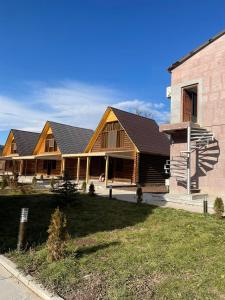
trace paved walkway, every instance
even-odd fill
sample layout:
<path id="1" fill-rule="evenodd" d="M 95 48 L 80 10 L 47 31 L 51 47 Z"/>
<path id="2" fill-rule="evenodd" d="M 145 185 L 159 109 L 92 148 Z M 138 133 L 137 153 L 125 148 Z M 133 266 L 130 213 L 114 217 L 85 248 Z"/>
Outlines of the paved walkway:
<path id="1" fill-rule="evenodd" d="M 42 300 L 30 290 L 21 283 L 10 273 L 0 264 L 0 299 L 3 300 Z"/>
<path id="2" fill-rule="evenodd" d="M 189 204 L 182 201 L 166 201 L 164 198 L 163 194 L 161 195 L 156 195 L 149 193 L 144 193 L 143 198 L 143 202 L 147 204 L 150 204 L 158 206 L 165 208 L 168 207 L 177 209 L 181 209 L 192 212 L 201 213 L 203 212 L 203 204 L 202 202 L 194 204 L 193 203 Z M 130 189 L 125 189 L 119 188 L 121 189 L 114 188 L 113 191 L 113 197 L 119 200 L 136 203 L 136 193 L 134 190 Z M 108 189 L 103 186 L 98 186 L 100 185 L 96 186 L 96 190 L 97 194 L 108 197 L 109 193 L 109 189 Z M 209 200 L 209 206 L 208 210 L 209 214 L 214 212 L 212 208 L 212 204 Z"/>

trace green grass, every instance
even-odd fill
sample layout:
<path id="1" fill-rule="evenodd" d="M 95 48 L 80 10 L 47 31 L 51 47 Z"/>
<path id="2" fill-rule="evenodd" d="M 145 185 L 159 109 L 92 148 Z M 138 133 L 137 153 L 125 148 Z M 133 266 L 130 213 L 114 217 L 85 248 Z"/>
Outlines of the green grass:
<path id="1" fill-rule="evenodd" d="M 51 214 L 57 204 L 53 195 L 43 195 L 21 196 L 0 196 L 0 246 L 2 252 L 16 247 L 19 216 L 20 207 L 30 207 L 30 217 L 28 235 L 28 239 L 32 249 L 25 253 L 18 254 L 15 250 L 7 253 L 25 273 L 33 275 L 48 288 L 55 291 L 67 299 L 111 299 L 225 299 L 225 224 L 223 220 L 219 220 L 212 216 L 207 216 L 166 208 L 158 208 L 144 204 L 139 206 L 135 204 L 100 198 L 80 197 L 75 205 L 64 210 L 68 218 L 71 239 L 67 244 L 67 250 L 65 258 L 60 261 L 52 263 L 48 263 L 45 243 L 47 236 L 46 232 Z"/>

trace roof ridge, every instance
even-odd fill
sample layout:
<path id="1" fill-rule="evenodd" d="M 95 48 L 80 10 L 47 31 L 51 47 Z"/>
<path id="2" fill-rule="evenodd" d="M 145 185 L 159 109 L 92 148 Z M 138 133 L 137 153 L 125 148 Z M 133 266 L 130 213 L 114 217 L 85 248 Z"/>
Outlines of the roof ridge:
<path id="1" fill-rule="evenodd" d="M 52 121 L 49 120 L 46 122 L 53 123 L 61 125 L 68 126 L 74 128 L 80 129 L 93 131 L 93 129 L 81 127 L 71 125 L 63 123 Z"/>
<path id="2" fill-rule="evenodd" d="M 156 121 L 152 118 L 147 117 L 145 116 L 139 115 L 135 113 L 119 109 L 115 107 L 109 106 L 109 108 L 118 110 L 125 113 L 129 114 L 134 115 L 137 117 L 143 118 L 154 122 L 156 123 Z"/>
<path id="3" fill-rule="evenodd" d="M 36 134 L 40 134 L 40 132 L 37 132 L 24 130 L 12 128 L 11 131 L 19 131 L 23 132 Z"/>
<path id="4" fill-rule="evenodd" d="M 170 72 L 177 67 L 190 58 L 203 49 L 213 42 L 218 39 L 225 34 L 225 30 L 222 31 L 215 35 L 211 38 L 209 39 L 205 42 L 201 44 L 197 47 L 193 49 L 193 50 L 189 52 L 174 63 L 173 63 L 166 69 Z"/>

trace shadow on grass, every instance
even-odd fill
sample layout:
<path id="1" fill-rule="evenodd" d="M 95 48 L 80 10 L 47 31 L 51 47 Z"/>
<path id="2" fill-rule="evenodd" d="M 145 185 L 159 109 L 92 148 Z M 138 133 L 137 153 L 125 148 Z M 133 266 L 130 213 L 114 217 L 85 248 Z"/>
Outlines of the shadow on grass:
<path id="1" fill-rule="evenodd" d="M 110 200 L 107 198 L 97 197 L 90 197 L 86 195 L 78 195 L 76 202 L 71 206 L 63 209 L 67 217 L 69 228 L 69 233 L 72 238 L 77 238 L 84 237 L 90 234 L 103 231 L 109 231 L 117 229 L 122 229 L 126 227 L 131 226 L 144 221 L 153 211 L 156 207 L 143 204 L 139 205 L 116 200 Z M 29 207 L 29 220 L 27 230 L 27 239 L 30 246 L 34 247 L 41 244 L 47 240 L 47 231 L 52 213 L 57 206 L 57 197 L 53 194 L 36 194 L 32 195 L 0 195 L 0 253 L 16 249 L 17 240 L 21 207 Z"/>
<path id="2" fill-rule="evenodd" d="M 115 241 L 114 242 L 104 243 L 92 246 L 82 248 L 77 250 L 75 253 L 76 258 L 82 258 L 83 256 L 91 254 L 97 252 L 97 251 L 105 249 L 109 247 L 119 245 L 120 243 Z"/>

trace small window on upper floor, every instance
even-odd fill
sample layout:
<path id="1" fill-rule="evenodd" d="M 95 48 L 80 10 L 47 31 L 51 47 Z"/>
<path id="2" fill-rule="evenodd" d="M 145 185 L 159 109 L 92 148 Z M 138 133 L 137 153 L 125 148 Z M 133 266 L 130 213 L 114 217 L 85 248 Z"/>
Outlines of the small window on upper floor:
<path id="1" fill-rule="evenodd" d="M 55 140 L 53 136 L 54 135 L 49 135 L 51 134 L 47 135 L 45 142 L 45 152 L 53 152 L 57 151 L 57 145 Z"/>
<path id="2" fill-rule="evenodd" d="M 16 154 L 17 152 L 17 146 L 15 140 L 12 140 L 11 145 L 11 154 Z"/>
<path id="3" fill-rule="evenodd" d="M 183 120 L 181 121 L 185 122 L 190 121 L 196 123 L 197 121 L 197 111 L 198 93 L 198 87 L 197 85 L 193 85 L 191 86 L 185 87 L 182 89 L 183 107 Z"/>

